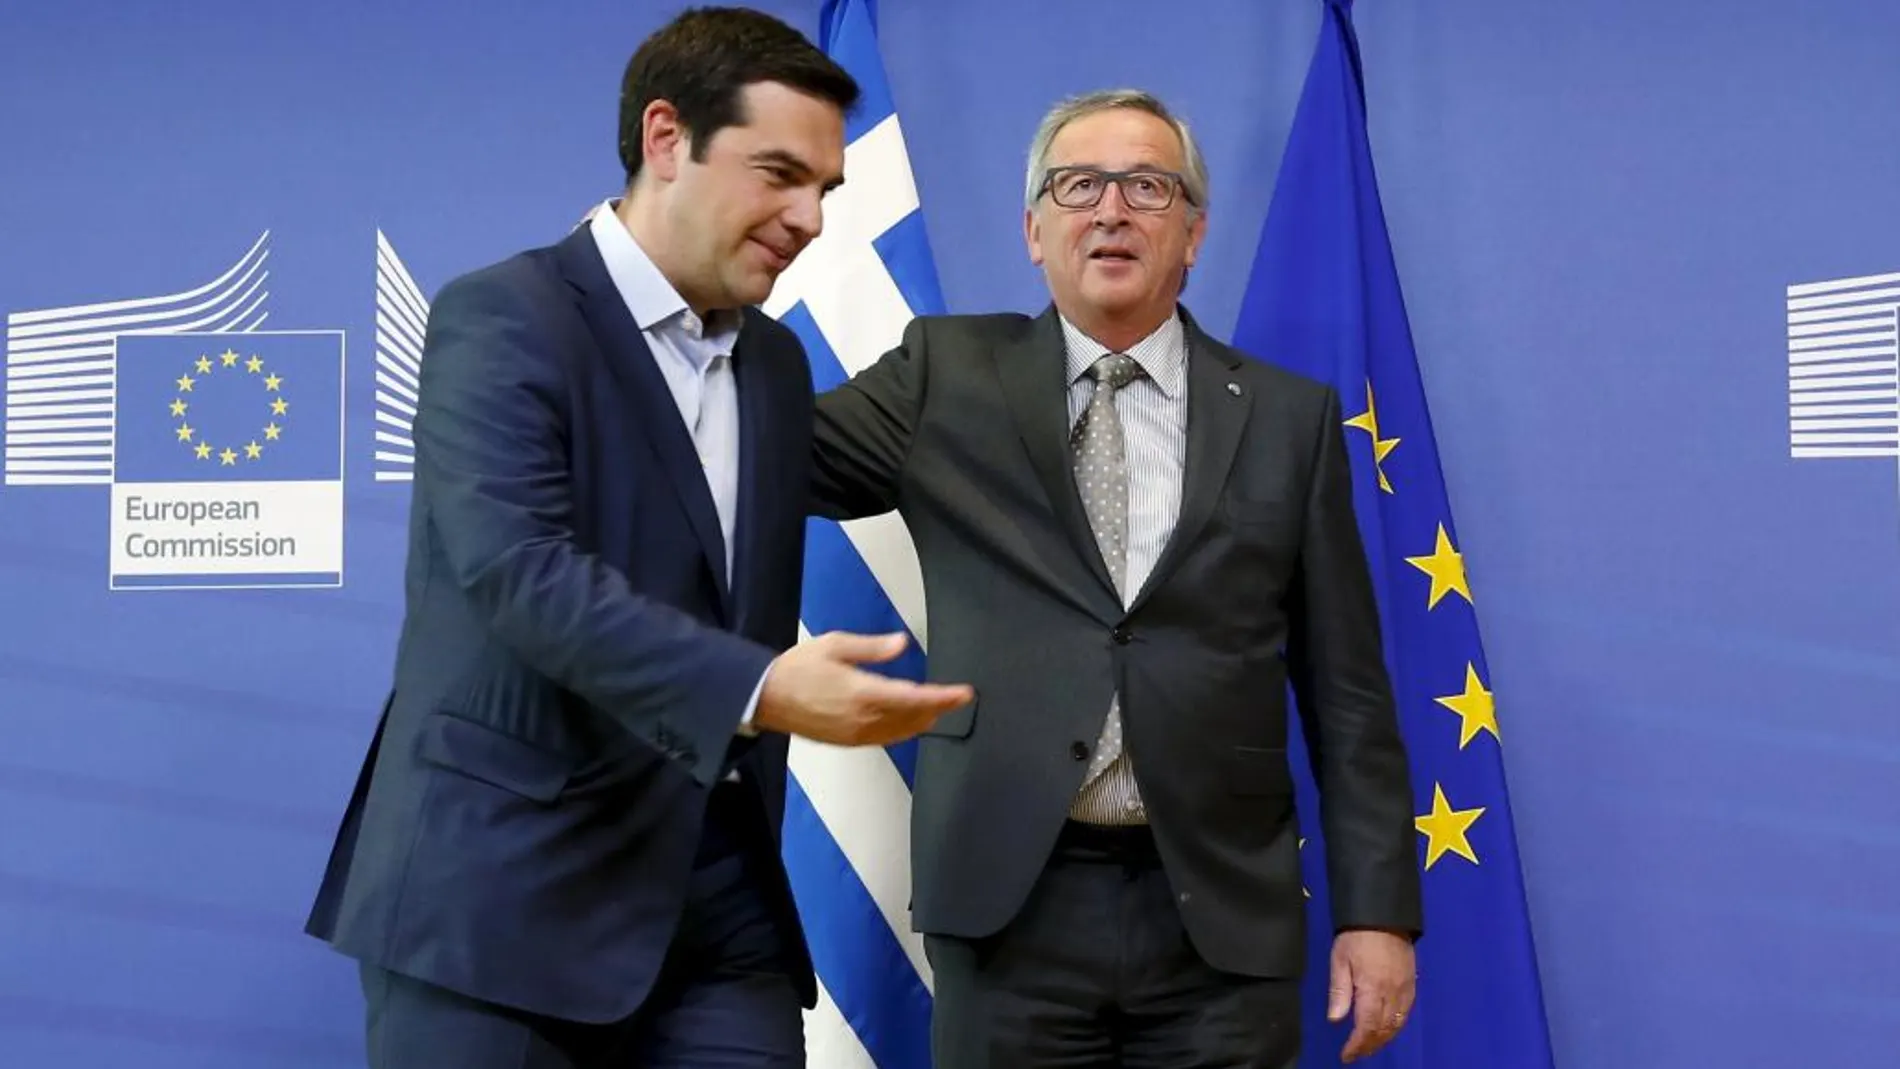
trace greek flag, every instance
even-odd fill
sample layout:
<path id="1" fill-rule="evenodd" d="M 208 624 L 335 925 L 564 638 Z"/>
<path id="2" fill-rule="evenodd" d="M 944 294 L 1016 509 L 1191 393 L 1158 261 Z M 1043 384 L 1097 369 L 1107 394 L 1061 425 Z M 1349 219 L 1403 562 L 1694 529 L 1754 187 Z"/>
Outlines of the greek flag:
<path id="1" fill-rule="evenodd" d="M 919 939 L 909 927 L 909 818 L 915 747 L 844 749 L 793 740 L 783 849 L 819 977 L 820 1003 L 807 1017 L 807 1054 L 813 1069 L 928 1069 L 931 974 Z M 847 122 L 846 183 L 826 201 L 824 232 L 781 277 L 765 310 L 797 332 L 807 349 L 818 391 L 835 387 L 896 344 L 911 316 L 944 311 L 901 128 L 878 50 L 873 0 L 824 0 L 819 46 L 859 81 L 863 100 Z M 802 626 L 809 635 L 838 629 L 870 634 L 907 629 L 914 641 L 907 655 L 884 670 L 910 678 L 922 677 L 923 597 L 914 549 L 900 520 L 893 515 L 843 524 L 814 519 L 809 527 Z"/>

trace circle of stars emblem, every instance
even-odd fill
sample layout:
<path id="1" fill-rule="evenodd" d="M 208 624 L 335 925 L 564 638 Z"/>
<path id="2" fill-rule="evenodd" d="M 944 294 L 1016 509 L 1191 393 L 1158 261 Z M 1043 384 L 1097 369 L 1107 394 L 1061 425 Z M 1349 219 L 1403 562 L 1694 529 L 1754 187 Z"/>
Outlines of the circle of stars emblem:
<path id="1" fill-rule="evenodd" d="M 235 466 L 240 458 L 250 462 L 261 459 L 266 443 L 279 441 L 283 432 L 276 419 L 286 414 L 289 406 L 282 394 L 283 379 L 275 373 L 266 373 L 264 360 L 254 354 L 243 360 L 236 351 L 228 349 L 216 358 L 201 354 L 190 371 L 176 379 L 177 394 L 169 407 L 171 416 L 179 421 L 175 431 L 177 441 L 191 449 L 197 459 L 225 466 Z M 221 370 L 232 370 L 248 376 L 257 376 L 269 401 L 269 417 L 261 430 L 262 443 L 255 436 L 236 450 L 228 442 L 221 447 L 204 437 L 188 422 L 190 403 L 185 396 L 193 393 L 196 385 Z"/>

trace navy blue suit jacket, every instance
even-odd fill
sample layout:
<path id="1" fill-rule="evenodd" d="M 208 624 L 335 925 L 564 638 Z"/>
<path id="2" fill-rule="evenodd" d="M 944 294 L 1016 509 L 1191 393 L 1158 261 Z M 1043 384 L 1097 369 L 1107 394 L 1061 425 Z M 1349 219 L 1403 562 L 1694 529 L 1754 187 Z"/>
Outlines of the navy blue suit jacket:
<path id="1" fill-rule="evenodd" d="M 721 526 L 688 430 L 586 227 L 555 246 L 528 252 L 452 281 L 432 303 L 422 364 L 403 620 L 392 691 L 344 818 L 306 930 L 359 960 L 490 1001 L 564 1019 L 604 1023 L 629 1016 L 648 992 L 678 923 L 710 787 L 737 764 L 746 790 L 758 793 L 757 833 L 769 874 L 768 897 L 785 930 L 794 982 L 809 1007 L 815 986 L 778 853 L 787 743 L 783 735 L 736 743 L 738 719 L 772 657 L 796 641 L 814 393 L 802 346 L 786 327 L 749 308 L 734 353 L 742 439 L 733 581 L 725 583 Z"/>

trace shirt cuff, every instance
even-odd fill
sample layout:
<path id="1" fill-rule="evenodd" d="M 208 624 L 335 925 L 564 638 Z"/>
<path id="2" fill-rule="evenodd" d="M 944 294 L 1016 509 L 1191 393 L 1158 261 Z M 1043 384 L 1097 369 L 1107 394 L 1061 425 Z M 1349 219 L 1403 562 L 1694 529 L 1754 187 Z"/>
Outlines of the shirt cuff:
<path id="1" fill-rule="evenodd" d="M 754 718 L 765 680 L 765 674 L 761 674 L 760 678 L 745 707 L 736 732 L 740 737 L 755 737 L 759 734 L 759 730 L 753 726 L 752 722 Z"/>

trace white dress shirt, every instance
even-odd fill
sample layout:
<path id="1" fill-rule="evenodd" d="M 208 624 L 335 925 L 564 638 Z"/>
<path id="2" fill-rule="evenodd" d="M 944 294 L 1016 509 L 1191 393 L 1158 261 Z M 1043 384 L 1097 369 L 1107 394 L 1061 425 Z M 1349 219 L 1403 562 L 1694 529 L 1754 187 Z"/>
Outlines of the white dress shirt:
<path id="1" fill-rule="evenodd" d="M 720 310 L 703 319 L 693 312 L 615 214 L 616 201 L 608 200 L 593 213 L 588 225 L 610 277 L 646 341 L 695 444 L 723 533 L 725 581 L 732 582 L 740 439 L 737 391 L 733 368 L 733 350 L 743 318 L 738 310 Z M 741 724 L 750 725 L 764 678 L 742 712 Z"/>

